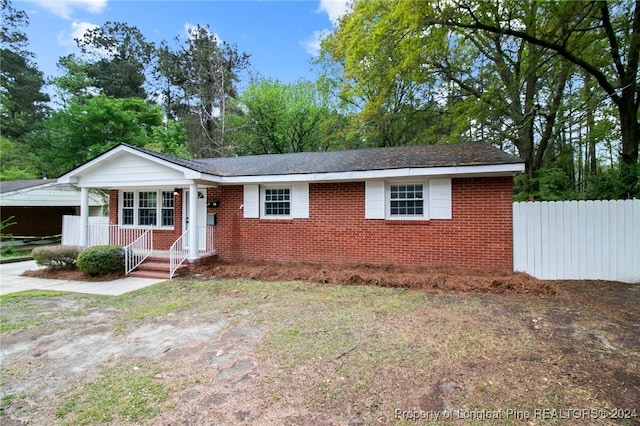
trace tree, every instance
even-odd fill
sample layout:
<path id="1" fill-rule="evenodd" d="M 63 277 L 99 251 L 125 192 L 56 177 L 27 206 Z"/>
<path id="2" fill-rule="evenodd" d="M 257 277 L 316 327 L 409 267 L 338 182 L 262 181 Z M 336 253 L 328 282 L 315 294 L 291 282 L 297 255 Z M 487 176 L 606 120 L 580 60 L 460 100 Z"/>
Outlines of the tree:
<path id="1" fill-rule="evenodd" d="M 364 123 L 374 122 L 380 130 L 383 145 L 462 140 L 472 138 L 492 141 L 502 144 L 504 140 L 511 141 L 526 162 L 531 178 L 541 165 L 554 133 L 554 126 L 570 67 L 560 65 L 552 56 L 529 44 L 500 35 L 449 30 L 443 27 L 426 28 L 422 22 L 425 4 L 412 1 L 369 1 L 356 3 L 353 13 L 344 17 L 338 30 L 323 43 L 323 49 L 341 64 L 347 79 L 342 92 L 360 92 L 359 97 L 365 100 L 360 116 Z M 541 25 L 541 11 L 532 5 L 524 4 L 518 15 L 524 27 Z"/>
<path id="2" fill-rule="evenodd" d="M 197 26 L 189 29 L 188 39 L 184 42 L 180 51 L 172 55 L 164 54 L 163 61 L 176 61 L 175 65 L 164 63 L 163 70 L 169 73 L 168 82 L 179 84 L 182 95 L 181 104 L 189 106 L 189 113 L 185 118 L 191 151 L 199 157 L 216 157 L 229 155 L 233 149 L 226 138 L 226 115 L 229 104 L 229 99 L 237 97 L 235 84 L 238 80 L 238 73 L 249 65 L 249 54 L 239 53 L 236 46 L 221 41 L 209 31 L 208 27 Z"/>
<path id="3" fill-rule="evenodd" d="M 640 96 L 639 66 L 640 52 L 640 1 L 618 1 L 564 2 L 550 3 L 547 18 L 556 24 L 535 33 L 522 27 L 518 18 L 510 13 L 518 2 L 477 2 L 468 0 L 430 2 L 423 12 L 423 27 L 443 26 L 512 37 L 558 55 L 568 62 L 575 65 L 594 78 L 599 86 L 616 106 L 618 113 L 621 141 L 620 161 L 634 170 L 638 161 L 638 149 L 640 142 L 640 124 L 639 120 Z M 631 177 L 627 183 L 629 189 L 634 188 L 639 176 L 629 173 Z M 498 16 L 492 10 L 504 11 Z"/>
<path id="4" fill-rule="evenodd" d="M 177 121 L 168 121 L 167 124 L 161 127 L 152 127 L 151 142 L 145 143 L 144 148 L 186 159 L 192 158 L 192 156 L 188 150 L 187 137 L 185 129 L 181 122 Z"/>
<path id="5" fill-rule="evenodd" d="M 8 0 L 1 0 L 3 20 L 0 35 L 1 48 L 0 55 L 0 134 L 18 141 L 23 141 L 26 135 L 41 121 L 47 116 L 50 110 L 47 104 L 49 96 L 42 92 L 44 81 L 43 73 L 32 63 L 33 54 L 26 50 L 27 37 L 20 28 L 29 24 L 28 17 L 24 11 L 16 11 Z"/>
<path id="6" fill-rule="evenodd" d="M 404 37 L 411 36 L 411 28 L 406 27 L 401 16 L 397 12 L 404 6 L 396 2 L 375 1 L 356 3 L 354 10 L 340 21 L 339 28 L 323 41 L 320 60 L 326 71 L 324 78 L 335 91 L 345 114 L 351 118 L 348 128 L 358 133 L 361 140 L 358 146 L 390 146 L 424 142 L 425 139 L 434 140 L 434 135 L 443 136 L 435 124 L 442 120 L 442 110 L 437 101 L 439 93 L 435 90 L 436 74 L 415 64 L 405 63 L 406 52 L 399 46 Z"/>
<path id="7" fill-rule="evenodd" d="M 420 119 L 425 128 L 416 134 L 420 142 L 428 141 L 431 133 L 443 141 L 478 139 L 491 142 L 503 148 L 513 147 L 526 162 L 528 179 L 522 180 L 525 192 L 537 189 L 527 187 L 529 181 L 535 183 L 536 172 L 566 150 L 563 143 L 568 117 L 558 121 L 560 112 L 575 109 L 568 106 L 567 83 L 581 73 L 591 76 L 617 105 L 628 104 L 634 95 L 636 106 L 632 114 L 636 128 L 639 99 L 637 92 L 632 96 L 627 91 L 637 86 L 637 60 L 640 36 L 634 38 L 637 9 L 623 2 L 598 3 L 493 1 L 477 2 L 466 0 L 424 2 L 372 0 L 355 2 L 352 13 L 343 17 L 337 30 L 322 42 L 322 53 L 342 69 L 341 92 L 343 99 L 361 99 L 362 105 L 353 103 L 363 126 L 372 121 L 379 127 L 387 122 L 385 113 L 396 119 L 402 111 L 426 111 L 431 102 L 433 112 L 440 109 L 445 127 L 434 133 L 427 127 L 438 128 L 427 116 Z M 638 140 L 622 136 L 621 162 L 636 164 Z M 603 113 L 601 102 L 583 97 L 594 117 Z M 618 108 L 622 135 L 625 127 L 624 108 Z M 595 132 L 595 127 L 586 125 L 584 129 Z M 590 137 L 592 146 L 598 140 Z"/>
<path id="8" fill-rule="evenodd" d="M 59 87 L 75 95 L 89 94 L 95 92 L 111 97 L 120 98 L 138 97 L 146 100 L 147 94 L 145 87 L 146 79 L 146 71 L 152 62 L 155 49 L 153 43 L 148 43 L 138 28 L 119 22 L 107 22 L 101 27 L 90 29 L 76 42 L 82 53 L 80 57 L 74 54 L 61 58 L 58 63 L 59 67 L 67 70 L 66 74 L 54 80 Z"/>
<path id="9" fill-rule="evenodd" d="M 39 161 L 32 151 L 23 149 L 22 144 L 11 140 L 0 135 L 0 151 L 1 155 L 0 162 L 0 181 L 4 181 L 30 179 L 36 179 L 40 177 L 37 165 Z"/>
<path id="10" fill-rule="evenodd" d="M 42 130 L 34 133 L 31 137 L 31 142 L 43 160 L 39 167 L 46 176 L 52 177 L 57 176 L 87 161 L 120 143 L 125 143 L 142 147 L 153 142 L 153 136 L 162 125 L 162 112 L 158 106 L 150 106 L 144 100 L 137 98 L 116 99 L 101 95 L 88 99 L 74 98 L 67 108 L 56 112 L 45 122 Z"/>
<path id="11" fill-rule="evenodd" d="M 242 94 L 240 101 L 242 114 L 237 117 L 241 124 L 236 125 L 244 143 L 238 143 L 238 152 L 249 154 L 281 153 L 326 150 L 328 149 L 324 135 L 321 131 L 321 125 L 330 115 L 329 107 L 313 83 L 301 81 L 290 85 L 274 81 L 264 80 L 251 86 Z"/>

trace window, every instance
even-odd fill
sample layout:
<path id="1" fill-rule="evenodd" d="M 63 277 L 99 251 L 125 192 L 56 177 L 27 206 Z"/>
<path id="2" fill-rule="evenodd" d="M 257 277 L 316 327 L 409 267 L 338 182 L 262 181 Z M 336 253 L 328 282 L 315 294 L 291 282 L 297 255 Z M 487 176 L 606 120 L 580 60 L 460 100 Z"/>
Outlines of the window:
<path id="1" fill-rule="evenodd" d="M 172 191 L 123 191 L 121 194 L 120 223 L 123 225 L 136 226 L 151 226 L 174 227 L 174 199 Z"/>
<path id="2" fill-rule="evenodd" d="M 139 193 L 139 197 L 138 208 L 139 206 L 138 215 L 139 215 L 138 224 L 144 226 L 151 226 L 156 225 L 157 221 L 156 220 L 157 214 L 156 210 L 157 204 L 156 198 L 158 193 L 154 192 L 144 191 Z"/>
<path id="3" fill-rule="evenodd" d="M 124 225 L 134 225 L 134 192 L 122 192 L 122 214 L 121 223 Z"/>
<path id="4" fill-rule="evenodd" d="M 162 191 L 162 207 L 161 226 L 174 226 L 174 199 L 173 192 L 169 191 Z"/>
<path id="5" fill-rule="evenodd" d="M 264 191 L 264 214 L 267 216 L 290 216 L 291 210 L 291 197 L 290 188 L 266 188 Z"/>
<path id="6" fill-rule="evenodd" d="M 424 217 L 424 199 L 423 184 L 403 184 L 401 185 L 390 185 L 389 189 L 390 193 L 390 203 L 389 210 L 390 216 L 395 216 Z"/>
<path id="7" fill-rule="evenodd" d="M 248 184 L 244 185 L 243 194 L 243 218 L 250 218 L 275 219 L 309 219 L 309 182 L 291 182 L 290 185 L 284 186 L 276 184 L 266 185 Z"/>
<path id="8" fill-rule="evenodd" d="M 432 178 L 424 181 L 387 181 L 375 179 L 365 181 L 365 219 L 373 219 L 428 220 L 439 219 L 452 220 L 452 178 Z"/>

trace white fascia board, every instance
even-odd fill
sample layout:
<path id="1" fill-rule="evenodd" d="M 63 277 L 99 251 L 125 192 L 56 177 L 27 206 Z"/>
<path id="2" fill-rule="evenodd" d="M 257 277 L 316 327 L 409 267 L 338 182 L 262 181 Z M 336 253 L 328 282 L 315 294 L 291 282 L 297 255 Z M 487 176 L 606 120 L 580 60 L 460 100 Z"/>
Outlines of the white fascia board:
<path id="1" fill-rule="evenodd" d="M 515 164 L 470 166 L 439 167 L 425 168 L 409 168 L 382 170 L 326 173 L 302 174 L 274 175 L 228 177 L 214 177 L 217 182 L 223 185 L 236 184 L 263 183 L 295 182 L 304 181 L 308 182 L 339 181 L 358 181 L 374 179 L 381 179 L 411 177 L 428 177 L 432 176 L 445 177 L 492 176 L 512 176 L 514 173 L 524 171 L 524 164 L 520 163 Z"/>

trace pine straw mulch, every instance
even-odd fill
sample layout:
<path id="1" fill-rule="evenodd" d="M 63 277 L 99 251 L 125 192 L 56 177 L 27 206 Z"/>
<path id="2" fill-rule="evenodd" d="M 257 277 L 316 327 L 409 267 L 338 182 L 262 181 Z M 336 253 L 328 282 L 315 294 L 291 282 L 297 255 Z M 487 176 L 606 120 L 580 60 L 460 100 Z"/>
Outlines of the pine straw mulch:
<path id="1" fill-rule="evenodd" d="M 452 267 L 418 267 L 382 266 L 366 264 L 358 265 L 327 265 L 307 263 L 286 263 L 251 261 L 239 262 L 218 262 L 213 264 L 199 266 L 194 275 L 181 278 L 196 278 L 201 280 L 242 278 L 264 281 L 302 281 L 322 284 L 345 285 L 368 285 L 386 287 L 414 289 L 428 291 L 450 291 L 501 294 L 509 293 L 514 294 L 559 295 L 560 289 L 556 282 L 539 280 L 525 273 L 506 271 L 483 271 Z M 59 270 L 39 269 L 26 271 L 21 275 L 41 278 L 91 282 L 110 281 L 126 277 L 121 272 L 95 276 L 90 276 L 76 269 L 70 270 Z"/>
<path id="2" fill-rule="evenodd" d="M 285 263 L 248 261 L 246 262 L 219 262 L 198 268 L 197 279 L 217 279 L 242 278 L 266 281 L 302 281 L 326 284 L 347 285 L 369 285 L 385 287 L 405 288 L 429 291 L 451 291 L 502 294 L 507 293 L 521 294 L 558 295 L 559 289 L 553 281 L 541 281 L 527 274 L 509 271 L 481 271 L 452 267 L 419 267 L 381 266 L 365 264 L 359 265 L 324 265 L 305 263 Z"/>

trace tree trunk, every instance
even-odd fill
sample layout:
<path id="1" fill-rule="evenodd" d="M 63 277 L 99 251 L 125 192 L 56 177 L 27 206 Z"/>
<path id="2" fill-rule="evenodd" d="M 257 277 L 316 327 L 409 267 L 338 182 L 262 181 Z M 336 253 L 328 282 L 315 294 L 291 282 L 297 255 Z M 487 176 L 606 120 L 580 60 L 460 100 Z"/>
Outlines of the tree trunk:
<path id="1" fill-rule="evenodd" d="M 629 94 L 632 96 L 624 96 L 624 92 L 620 103 L 617 104 L 620 116 L 622 149 L 621 152 L 621 162 L 627 165 L 635 165 L 638 161 L 638 150 L 640 139 L 640 126 L 637 119 L 638 111 L 638 106 L 634 104 L 633 93 Z"/>

